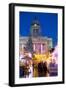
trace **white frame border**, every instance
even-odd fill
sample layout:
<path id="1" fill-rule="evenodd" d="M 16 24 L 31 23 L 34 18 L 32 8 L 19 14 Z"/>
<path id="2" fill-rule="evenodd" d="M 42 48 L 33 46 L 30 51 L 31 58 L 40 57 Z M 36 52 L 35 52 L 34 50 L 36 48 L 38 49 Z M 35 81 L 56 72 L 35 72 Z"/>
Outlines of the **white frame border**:
<path id="1" fill-rule="evenodd" d="M 62 58 L 61 60 L 62 57 L 62 9 L 48 8 L 44 7 L 46 8 L 31 7 L 26 7 L 16 6 L 15 9 L 15 84 L 25 84 L 30 83 L 28 84 L 33 83 L 42 83 L 51 82 L 55 82 L 62 81 Z M 59 40 L 58 45 L 58 51 L 61 52 L 57 54 L 60 54 L 58 56 L 58 60 L 59 60 L 61 61 L 58 61 L 58 72 L 59 70 L 58 74 L 60 74 L 56 77 L 50 77 L 36 78 L 24 78 L 20 79 L 19 76 L 19 59 L 18 61 L 19 57 L 19 12 L 21 11 L 25 11 L 26 13 L 26 11 L 30 12 L 28 11 L 33 12 L 42 12 L 53 13 L 57 13 L 58 15 L 58 42 Z"/>

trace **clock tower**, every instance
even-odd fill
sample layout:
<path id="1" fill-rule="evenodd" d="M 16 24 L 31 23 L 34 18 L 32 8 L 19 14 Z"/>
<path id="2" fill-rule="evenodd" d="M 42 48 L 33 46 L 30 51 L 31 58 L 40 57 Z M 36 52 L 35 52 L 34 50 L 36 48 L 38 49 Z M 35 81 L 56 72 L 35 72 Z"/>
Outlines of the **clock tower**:
<path id="1" fill-rule="evenodd" d="M 31 36 L 33 37 L 37 37 L 41 36 L 40 24 L 38 20 L 35 18 L 32 23 L 31 26 Z"/>

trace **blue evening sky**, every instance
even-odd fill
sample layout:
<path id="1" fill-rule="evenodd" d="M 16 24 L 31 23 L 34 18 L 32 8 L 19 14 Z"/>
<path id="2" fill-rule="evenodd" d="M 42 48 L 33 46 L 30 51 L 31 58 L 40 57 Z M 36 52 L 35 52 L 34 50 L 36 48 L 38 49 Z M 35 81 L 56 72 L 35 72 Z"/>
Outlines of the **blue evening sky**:
<path id="1" fill-rule="evenodd" d="M 55 47 L 57 43 L 58 37 L 58 15 L 55 13 L 41 13 L 37 12 L 39 13 L 33 12 L 20 12 L 19 17 L 19 21 L 20 29 L 19 27 L 20 31 L 19 33 L 21 37 L 22 36 L 29 36 L 31 24 L 35 18 L 36 16 L 40 24 L 41 28 L 41 35 L 44 36 L 51 38 L 52 38 L 53 42 L 53 46 Z"/>

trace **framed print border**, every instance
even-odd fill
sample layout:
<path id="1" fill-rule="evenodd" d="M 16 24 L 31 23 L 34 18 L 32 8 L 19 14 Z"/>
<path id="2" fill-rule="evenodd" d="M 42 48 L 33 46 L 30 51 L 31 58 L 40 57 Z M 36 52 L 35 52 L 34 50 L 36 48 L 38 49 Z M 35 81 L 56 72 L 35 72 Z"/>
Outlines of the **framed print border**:
<path id="1" fill-rule="evenodd" d="M 9 4 L 9 86 L 13 86 L 11 87 L 18 86 L 28 86 L 39 85 L 43 85 L 56 84 L 63 84 L 64 82 L 65 77 L 64 79 L 65 75 L 64 77 L 64 46 L 65 48 L 64 43 L 64 26 L 65 28 L 64 24 L 64 20 L 65 16 L 63 15 L 65 15 L 64 10 L 65 12 L 64 7 L 65 6 L 59 6 L 49 5 L 45 5 L 31 4 L 24 4 L 13 3 Z M 53 9 L 51 8 L 56 9 L 61 9 L 62 11 L 62 31 L 63 29 L 62 34 L 62 57 L 63 55 L 62 60 L 63 60 L 62 65 L 62 81 L 52 82 L 45 82 L 33 83 L 19 84 L 15 84 L 15 7 L 17 6 L 20 7 L 18 6 L 23 7 L 29 7 L 42 8 L 49 8 Z"/>

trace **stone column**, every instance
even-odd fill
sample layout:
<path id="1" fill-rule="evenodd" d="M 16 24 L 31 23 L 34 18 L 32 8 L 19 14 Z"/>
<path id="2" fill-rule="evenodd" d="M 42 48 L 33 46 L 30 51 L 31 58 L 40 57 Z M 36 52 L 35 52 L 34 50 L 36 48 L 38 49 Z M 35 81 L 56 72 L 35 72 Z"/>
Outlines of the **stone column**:
<path id="1" fill-rule="evenodd" d="M 41 43 L 41 54 L 43 51 L 43 47 Z"/>
<path id="2" fill-rule="evenodd" d="M 33 44 L 33 48 L 35 52 L 35 44 Z"/>

